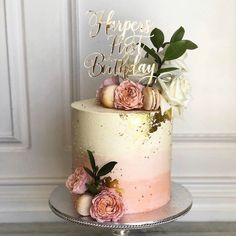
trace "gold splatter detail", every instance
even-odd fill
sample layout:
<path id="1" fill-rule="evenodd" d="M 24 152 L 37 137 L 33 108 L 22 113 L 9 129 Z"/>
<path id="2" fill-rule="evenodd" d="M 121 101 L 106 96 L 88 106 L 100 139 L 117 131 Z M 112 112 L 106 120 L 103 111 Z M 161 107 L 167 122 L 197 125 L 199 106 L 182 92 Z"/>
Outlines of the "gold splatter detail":
<path id="1" fill-rule="evenodd" d="M 151 138 L 151 134 L 155 132 L 156 132 L 159 127 L 163 128 L 162 125 L 164 123 L 168 120 L 169 121 L 171 121 L 171 109 L 170 109 L 162 115 L 160 111 L 154 112 L 136 114 L 132 115 L 134 114 L 119 113 L 119 117 L 124 121 L 124 129 L 123 131 L 118 133 L 119 136 L 124 136 L 127 129 L 132 130 L 135 134 L 131 137 L 135 140 L 139 140 L 143 143 L 140 144 L 143 144 Z"/>
<path id="2" fill-rule="evenodd" d="M 126 120 L 128 119 L 128 114 L 122 113 L 119 114 L 119 115 L 121 119 Z"/>
<path id="3" fill-rule="evenodd" d="M 162 115 L 161 116 L 161 112 L 151 113 L 149 115 L 149 127 L 150 125 L 149 132 L 151 133 L 155 132 L 161 125 L 161 123 L 166 121 L 167 120 L 171 121 L 171 109 L 170 109 L 167 111 Z"/>

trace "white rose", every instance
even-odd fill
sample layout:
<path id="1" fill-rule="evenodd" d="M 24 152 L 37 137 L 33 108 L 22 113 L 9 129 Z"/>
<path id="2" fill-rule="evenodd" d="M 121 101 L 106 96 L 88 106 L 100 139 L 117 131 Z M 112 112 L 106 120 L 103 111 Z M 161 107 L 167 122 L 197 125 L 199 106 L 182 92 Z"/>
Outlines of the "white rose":
<path id="1" fill-rule="evenodd" d="M 169 104 L 172 108 L 175 114 L 176 113 L 181 114 L 182 112 L 182 108 L 186 106 L 189 100 L 190 96 L 190 91 L 191 89 L 189 81 L 183 77 L 183 75 L 178 76 L 180 77 L 176 77 L 172 78 L 168 76 L 164 77 L 160 76 L 158 81 L 159 81 L 161 88 L 163 97 Z M 164 112 L 166 111 L 162 111 L 162 113 Z"/>

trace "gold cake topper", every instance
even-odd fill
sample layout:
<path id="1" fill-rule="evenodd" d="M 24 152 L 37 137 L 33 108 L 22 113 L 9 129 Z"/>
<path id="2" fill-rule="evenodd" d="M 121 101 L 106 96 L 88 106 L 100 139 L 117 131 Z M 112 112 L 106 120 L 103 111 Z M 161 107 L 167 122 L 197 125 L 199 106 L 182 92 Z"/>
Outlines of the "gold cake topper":
<path id="1" fill-rule="evenodd" d="M 153 27 L 150 20 L 140 21 L 123 20 L 123 21 L 114 19 L 115 13 L 113 10 L 106 12 L 105 10 L 95 11 L 91 10 L 87 12 L 89 18 L 88 22 L 90 27 L 89 35 L 92 40 L 102 33 L 105 34 L 108 44 L 109 50 L 108 54 L 100 51 L 93 52 L 86 56 L 84 63 L 84 67 L 88 69 L 88 73 L 91 78 L 95 78 L 104 74 L 115 75 L 119 75 L 126 79 L 138 78 L 139 82 L 143 80 L 153 80 L 156 64 L 154 63 L 146 63 L 142 60 L 144 57 L 142 47 L 142 41 L 147 38 L 150 38 L 150 33 Z"/>

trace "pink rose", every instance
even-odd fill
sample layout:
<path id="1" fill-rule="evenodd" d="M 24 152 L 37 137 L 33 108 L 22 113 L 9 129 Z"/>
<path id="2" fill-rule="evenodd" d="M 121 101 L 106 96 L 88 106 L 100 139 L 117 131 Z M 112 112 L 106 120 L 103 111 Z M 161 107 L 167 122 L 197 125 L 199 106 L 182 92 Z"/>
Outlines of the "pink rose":
<path id="1" fill-rule="evenodd" d="M 105 79 L 97 90 L 96 93 L 96 97 L 99 102 L 100 100 L 100 96 L 102 88 L 106 86 L 113 85 L 118 85 L 120 84 L 120 80 L 119 76 L 112 76 L 112 77 Z"/>
<path id="2" fill-rule="evenodd" d="M 92 201 L 92 205 L 90 209 L 90 216 L 99 222 L 111 221 L 116 222 L 122 217 L 125 211 L 125 207 L 122 198 L 115 190 L 111 189 L 103 189 L 99 194 L 94 197 Z"/>
<path id="3" fill-rule="evenodd" d="M 115 108 L 130 110 L 143 107 L 143 96 L 142 91 L 144 87 L 140 84 L 129 80 L 125 80 L 116 88 L 115 93 L 114 104 Z"/>
<path id="4" fill-rule="evenodd" d="M 90 177 L 82 167 L 80 167 L 76 169 L 74 173 L 69 176 L 66 182 L 66 186 L 72 193 L 77 194 L 84 194 L 82 193 L 86 192 L 87 188 L 86 184 L 90 182 L 91 180 L 91 178 Z"/>
<path id="5" fill-rule="evenodd" d="M 74 185 L 76 181 L 76 177 L 74 173 L 70 175 L 67 179 L 66 183 L 66 187 L 71 191 L 73 190 Z"/>

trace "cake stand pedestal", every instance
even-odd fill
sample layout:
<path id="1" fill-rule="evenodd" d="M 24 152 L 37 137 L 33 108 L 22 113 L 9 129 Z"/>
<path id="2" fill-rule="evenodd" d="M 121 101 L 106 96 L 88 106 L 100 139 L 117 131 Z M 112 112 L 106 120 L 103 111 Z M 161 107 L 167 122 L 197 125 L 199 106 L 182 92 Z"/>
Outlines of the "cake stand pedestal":
<path id="1" fill-rule="evenodd" d="M 191 209 L 192 203 L 192 197 L 188 190 L 184 187 L 176 183 L 172 183 L 171 200 L 167 204 L 162 207 L 152 211 L 144 213 L 134 214 L 130 214 L 124 215 L 120 221 L 116 223 L 109 222 L 101 223 L 97 222 L 90 217 L 83 217 L 78 214 L 75 209 L 73 205 L 72 197 L 70 193 L 65 186 L 58 186 L 51 194 L 49 200 L 49 205 L 52 211 L 58 216 L 65 220 L 75 223 L 87 226 L 94 227 L 106 228 L 111 229 L 114 236 L 121 236 L 128 235 L 130 230 L 141 229 L 145 229 L 157 226 L 163 224 L 171 222 L 177 219 L 185 214 Z"/>

